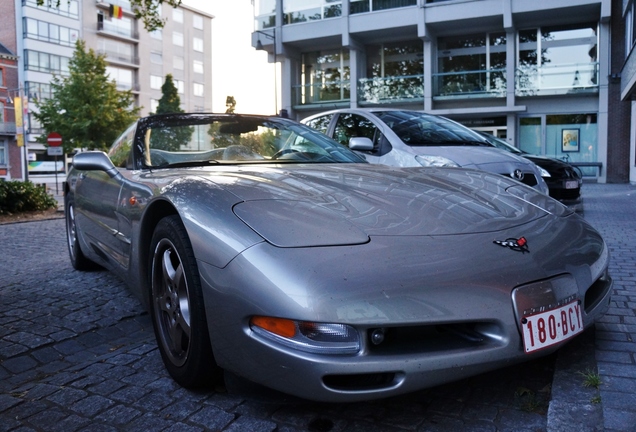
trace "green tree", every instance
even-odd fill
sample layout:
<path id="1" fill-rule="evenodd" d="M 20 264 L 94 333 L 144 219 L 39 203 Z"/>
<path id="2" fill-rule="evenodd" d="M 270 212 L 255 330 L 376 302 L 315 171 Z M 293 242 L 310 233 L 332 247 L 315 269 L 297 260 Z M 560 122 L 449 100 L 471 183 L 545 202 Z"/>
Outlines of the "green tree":
<path id="1" fill-rule="evenodd" d="M 142 20 L 145 29 L 150 32 L 161 28 L 165 25 L 165 20 L 161 19 L 159 12 L 159 7 L 164 3 L 175 8 L 181 5 L 181 0 L 130 0 L 131 8 L 134 13 L 136 18 Z M 69 1 L 67 0 L 37 0 L 37 5 L 41 6 L 46 5 L 50 7 L 58 7 L 62 1 Z"/>
<path id="2" fill-rule="evenodd" d="M 236 105 L 236 101 L 234 97 L 232 96 L 227 96 L 226 99 L 226 113 L 234 113 L 235 111 Z"/>
<path id="3" fill-rule="evenodd" d="M 158 128 L 152 131 L 152 147 L 159 149 L 171 151 L 179 151 L 190 142 L 194 129 L 192 126 L 182 126 L 176 127 L 175 126 L 168 128 Z M 162 94 L 158 104 L 156 114 L 184 113 L 180 106 L 180 99 L 173 78 L 171 74 L 167 74 L 164 83 L 161 88 Z"/>
<path id="4" fill-rule="evenodd" d="M 172 76 L 171 74 L 167 74 L 164 83 L 161 88 L 162 96 L 158 103 L 156 114 L 175 113 L 180 113 L 185 112 L 180 107 L 180 98 Z"/>
<path id="5" fill-rule="evenodd" d="M 104 56 L 98 55 L 91 49 L 86 51 L 84 41 L 78 40 L 72 57 L 69 62 L 69 75 L 65 77 L 55 76 L 51 83 L 53 98 L 37 101 L 38 112 L 32 113 L 47 132 L 57 132 L 62 136 L 65 153 L 70 153 L 75 148 L 81 148 L 106 150 L 122 131 L 138 117 L 139 108 L 133 107 L 134 99 L 131 91 L 118 92 L 115 82 L 109 79 L 106 73 L 106 64 Z M 39 137 L 40 142 L 46 142 L 46 134 Z"/>

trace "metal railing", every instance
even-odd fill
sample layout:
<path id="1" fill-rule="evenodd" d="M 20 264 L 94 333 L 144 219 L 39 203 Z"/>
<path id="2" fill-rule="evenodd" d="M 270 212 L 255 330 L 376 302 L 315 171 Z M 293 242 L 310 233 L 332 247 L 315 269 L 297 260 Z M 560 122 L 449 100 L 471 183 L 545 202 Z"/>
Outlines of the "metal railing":
<path id="1" fill-rule="evenodd" d="M 507 69 L 490 69 L 488 70 L 447 72 L 433 74 L 433 96 L 439 98 L 455 98 L 478 97 L 505 97 L 507 86 L 505 74 Z"/>
<path id="2" fill-rule="evenodd" d="M 307 105 L 350 100 L 350 80 L 341 80 L 339 81 L 328 81 L 311 84 L 299 85 L 293 86 L 292 91 L 292 96 L 297 105 Z"/>
<path id="3" fill-rule="evenodd" d="M 403 100 L 420 99 L 424 97 L 424 88 L 423 75 L 411 75 L 405 76 L 378 77 L 359 79 L 357 89 L 358 100 L 360 104 L 369 103 L 393 102 Z"/>
<path id="4" fill-rule="evenodd" d="M 599 83 L 599 65 L 596 61 L 592 63 L 564 64 L 560 65 L 530 66 L 521 67 L 516 70 L 516 87 L 515 91 L 517 96 L 527 96 L 593 92 L 598 92 Z"/>

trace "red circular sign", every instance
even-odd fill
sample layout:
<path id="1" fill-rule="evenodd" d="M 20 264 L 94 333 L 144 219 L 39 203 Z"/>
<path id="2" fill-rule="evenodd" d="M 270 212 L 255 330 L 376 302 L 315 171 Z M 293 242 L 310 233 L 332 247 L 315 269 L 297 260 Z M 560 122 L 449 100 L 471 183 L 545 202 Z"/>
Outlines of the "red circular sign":
<path id="1" fill-rule="evenodd" d="M 57 147 L 62 145 L 62 138 L 60 134 L 56 132 L 52 132 L 48 134 L 47 138 L 47 142 L 49 146 L 53 147 Z"/>

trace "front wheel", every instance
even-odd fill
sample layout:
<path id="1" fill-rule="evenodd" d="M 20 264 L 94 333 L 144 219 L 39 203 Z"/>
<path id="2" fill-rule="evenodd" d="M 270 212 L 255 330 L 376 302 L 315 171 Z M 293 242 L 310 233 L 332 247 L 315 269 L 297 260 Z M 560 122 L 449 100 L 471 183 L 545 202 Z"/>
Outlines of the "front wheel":
<path id="1" fill-rule="evenodd" d="M 71 195 L 67 193 L 65 197 L 65 215 L 66 223 L 67 245 L 72 266 L 77 270 L 82 271 L 90 270 L 98 267 L 95 263 L 86 257 L 81 249 L 78 239 L 77 226 L 75 216 L 75 209 L 74 200 Z"/>
<path id="2" fill-rule="evenodd" d="M 168 371 L 174 380 L 184 387 L 189 388 L 208 385 L 220 377 L 220 370 L 215 362 L 211 348 L 200 280 L 195 258 L 186 230 L 178 216 L 170 216 L 161 220 L 154 231 L 151 244 L 150 280 L 151 298 L 150 308 L 154 329 L 162 359 Z"/>

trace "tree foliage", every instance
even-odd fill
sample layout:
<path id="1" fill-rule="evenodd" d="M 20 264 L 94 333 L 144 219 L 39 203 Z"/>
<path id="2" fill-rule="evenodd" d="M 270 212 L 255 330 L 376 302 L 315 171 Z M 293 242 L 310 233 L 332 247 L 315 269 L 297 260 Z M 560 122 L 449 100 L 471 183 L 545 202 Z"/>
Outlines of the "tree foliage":
<path id="1" fill-rule="evenodd" d="M 227 96 L 226 99 L 226 113 L 234 113 L 235 111 L 236 105 L 236 101 L 234 97 L 232 96 Z"/>
<path id="2" fill-rule="evenodd" d="M 175 8 L 181 4 L 181 0 L 130 0 L 132 10 L 136 18 L 142 21 L 146 30 L 150 32 L 162 28 L 166 21 L 160 17 L 159 10 L 160 5 L 165 4 Z M 37 0 L 37 5 L 41 6 L 46 5 L 50 7 L 58 7 L 62 1 L 69 1 L 67 0 Z"/>
<path id="3" fill-rule="evenodd" d="M 194 128 L 190 126 L 182 126 L 180 127 L 158 128 L 153 131 L 153 147 L 156 148 L 171 151 L 178 151 L 191 140 Z M 181 113 L 185 112 L 180 108 L 180 98 L 172 76 L 171 74 L 167 74 L 164 83 L 161 88 L 162 94 L 158 104 L 156 114 Z"/>
<path id="4" fill-rule="evenodd" d="M 51 83 L 53 98 L 35 102 L 39 112 L 32 113 L 47 133 L 56 132 L 62 136 L 64 152 L 69 154 L 75 148 L 81 148 L 106 150 L 122 131 L 138 117 L 139 108 L 133 107 L 134 99 L 131 91 L 118 91 L 115 82 L 110 80 L 106 73 L 106 64 L 104 56 L 98 55 L 91 49 L 86 51 L 84 41 L 78 40 L 72 57 L 69 62 L 69 75 L 64 77 L 55 76 Z M 46 135 L 40 135 L 40 142 L 46 142 Z"/>

